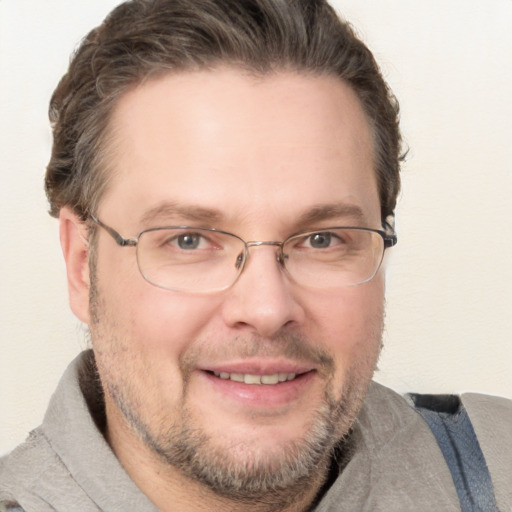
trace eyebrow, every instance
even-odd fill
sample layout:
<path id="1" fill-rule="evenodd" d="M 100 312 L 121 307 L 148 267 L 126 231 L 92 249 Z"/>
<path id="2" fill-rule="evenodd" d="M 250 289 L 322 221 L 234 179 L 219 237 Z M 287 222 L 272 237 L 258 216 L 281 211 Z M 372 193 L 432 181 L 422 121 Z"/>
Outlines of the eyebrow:
<path id="1" fill-rule="evenodd" d="M 335 219 L 348 218 L 352 221 L 363 224 L 368 220 L 361 207 L 357 205 L 348 203 L 328 203 L 326 204 L 320 204 L 315 206 L 301 215 L 297 222 L 298 226 L 310 225 L 317 222 Z"/>
<path id="2" fill-rule="evenodd" d="M 141 222 L 144 226 L 154 222 L 158 219 L 173 218 L 179 217 L 180 220 L 187 221 L 214 223 L 219 222 L 223 216 L 219 210 L 208 208 L 193 204 L 187 205 L 171 202 L 163 202 L 145 211 L 141 218 Z"/>
<path id="3" fill-rule="evenodd" d="M 179 218 L 178 223 L 185 223 L 189 221 L 204 223 L 214 226 L 220 224 L 225 217 L 220 210 L 205 207 L 193 204 L 184 204 L 173 202 L 165 201 L 145 211 L 140 219 L 143 226 L 151 225 L 156 222 L 165 222 L 165 219 L 173 219 Z M 300 215 L 295 224 L 296 228 L 301 230 L 318 222 L 337 219 L 345 221 L 349 218 L 351 223 L 361 224 L 365 224 L 366 217 L 361 207 L 357 205 L 349 203 L 327 203 L 325 204 L 318 204 Z"/>

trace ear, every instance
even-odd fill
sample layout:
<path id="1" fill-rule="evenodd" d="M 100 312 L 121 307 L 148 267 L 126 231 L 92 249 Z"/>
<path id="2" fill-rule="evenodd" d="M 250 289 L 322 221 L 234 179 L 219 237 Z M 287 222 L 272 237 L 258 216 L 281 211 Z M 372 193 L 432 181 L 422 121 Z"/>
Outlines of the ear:
<path id="1" fill-rule="evenodd" d="M 67 272 L 68 291 L 70 306 L 74 314 L 84 323 L 89 324 L 90 319 L 89 306 L 89 291 L 90 287 L 89 264 L 89 255 L 88 232 L 86 224 L 68 207 L 63 207 L 59 213 L 60 235 L 60 241 L 65 261 Z"/>

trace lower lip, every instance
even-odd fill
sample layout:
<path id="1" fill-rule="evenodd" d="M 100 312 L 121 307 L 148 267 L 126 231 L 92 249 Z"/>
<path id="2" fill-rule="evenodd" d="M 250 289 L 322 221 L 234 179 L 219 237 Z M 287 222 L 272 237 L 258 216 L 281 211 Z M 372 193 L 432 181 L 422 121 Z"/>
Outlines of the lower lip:
<path id="1" fill-rule="evenodd" d="M 202 372 L 202 374 L 208 381 L 213 390 L 228 399 L 233 400 L 240 404 L 253 408 L 259 408 L 266 409 L 279 408 L 291 404 L 307 393 L 315 378 L 316 372 L 311 371 L 297 377 L 293 380 L 271 385 L 247 384 L 226 379 L 222 379 L 208 372 Z"/>

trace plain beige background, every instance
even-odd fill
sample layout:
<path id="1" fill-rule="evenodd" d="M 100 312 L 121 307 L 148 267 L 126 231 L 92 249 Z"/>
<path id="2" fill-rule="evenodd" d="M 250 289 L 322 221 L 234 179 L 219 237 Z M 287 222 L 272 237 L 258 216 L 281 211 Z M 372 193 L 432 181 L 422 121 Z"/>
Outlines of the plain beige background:
<path id="1" fill-rule="evenodd" d="M 338 0 L 332 3 L 352 22 L 370 46 L 401 103 L 404 135 L 411 152 L 403 171 L 403 188 L 397 214 L 399 243 L 388 262 L 388 309 L 384 351 L 376 378 L 399 391 L 443 392 L 480 391 L 512 397 L 512 228 L 512 0 Z M 85 330 L 71 314 L 67 305 L 65 273 L 58 243 L 57 221 L 48 216 L 42 183 L 51 143 L 46 111 L 51 92 L 65 70 L 69 55 L 85 32 L 97 24 L 118 0 L 0 0 L 0 225 L 0 454 L 10 449 L 40 422 L 52 391 L 69 360 L 85 346 Z"/>

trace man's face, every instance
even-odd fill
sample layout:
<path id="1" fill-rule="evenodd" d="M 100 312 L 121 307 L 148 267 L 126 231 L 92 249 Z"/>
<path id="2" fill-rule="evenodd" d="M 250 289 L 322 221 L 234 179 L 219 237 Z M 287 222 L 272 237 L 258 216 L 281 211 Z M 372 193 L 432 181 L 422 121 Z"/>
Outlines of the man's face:
<path id="1" fill-rule="evenodd" d="M 247 265 L 238 281 L 226 291 L 200 294 L 168 291 L 149 284 L 138 271 L 134 248 L 120 248 L 104 230 L 99 231 L 91 307 L 91 333 L 99 371 L 106 393 L 108 436 L 115 449 L 130 439 L 143 452 L 225 494 L 266 492 L 274 487 L 292 485 L 323 464 L 333 443 L 345 434 L 358 411 L 380 351 L 383 310 L 384 280 L 381 273 L 364 285 L 335 289 L 306 288 L 294 282 L 280 266 L 273 246 L 252 247 Z M 219 228 L 248 240 L 279 241 L 299 231 L 337 226 L 380 227 L 380 206 L 373 168 L 371 132 L 355 94 L 338 79 L 282 72 L 255 78 L 228 67 L 211 71 L 174 74 L 142 84 L 121 98 L 111 121 L 112 141 L 111 179 L 97 216 L 128 238 L 150 227 L 177 225 Z M 275 384 L 245 384 L 237 376 L 272 376 L 278 374 L 289 380 Z"/>

